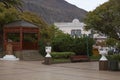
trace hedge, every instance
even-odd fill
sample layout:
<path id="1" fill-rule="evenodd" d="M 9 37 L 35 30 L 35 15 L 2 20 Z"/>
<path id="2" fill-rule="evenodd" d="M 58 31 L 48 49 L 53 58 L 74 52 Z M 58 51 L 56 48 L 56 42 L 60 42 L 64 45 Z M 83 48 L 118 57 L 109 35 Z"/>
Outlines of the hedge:
<path id="1" fill-rule="evenodd" d="M 76 54 L 73 52 L 52 52 L 51 55 L 53 59 L 57 59 L 64 58 L 62 59 L 67 59 L 71 56 Z"/>

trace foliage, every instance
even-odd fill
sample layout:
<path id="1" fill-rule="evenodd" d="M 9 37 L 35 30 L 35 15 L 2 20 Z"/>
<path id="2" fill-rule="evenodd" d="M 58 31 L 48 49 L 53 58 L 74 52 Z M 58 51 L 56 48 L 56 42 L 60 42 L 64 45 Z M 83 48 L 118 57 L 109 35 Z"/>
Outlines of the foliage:
<path id="1" fill-rule="evenodd" d="M 31 34 L 29 33 L 27 34 L 28 33 L 24 34 L 23 41 L 28 42 L 36 42 L 37 40 L 37 34 Z"/>
<path id="2" fill-rule="evenodd" d="M 118 41 L 117 40 L 112 38 L 108 38 L 106 41 L 106 44 L 109 46 L 115 46 Z"/>
<path id="3" fill-rule="evenodd" d="M 73 38 L 69 35 L 67 34 L 60 34 L 62 35 L 58 34 L 60 35 L 56 36 L 52 39 L 52 45 L 53 51 L 58 52 L 67 52 L 71 51 L 70 48 L 71 50 Z"/>
<path id="4" fill-rule="evenodd" d="M 19 36 L 20 38 L 20 35 L 18 33 L 14 34 L 12 33 L 10 33 L 7 35 L 8 39 L 12 40 L 14 42 L 19 42 L 20 40 Z"/>
<path id="5" fill-rule="evenodd" d="M 51 55 L 53 59 L 57 59 L 62 58 L 66 59 L 71 58 L 69 57 L 76 54 L 73 52 L 52 52 Z"/>
<path id="6" fill-rule="evenodd" d="M 88 14 L 85 20 L 86 28 L 89 29 L 97 30 L 97 31 L 107 35 L 110 37 L 114 38 L 119 40 L 120 38 L 119 39 L 120 31 L 120 17 L 119 19 L 120 15 L 120 10 L 119 6 L 120 8 L 119 0 L 109 0 L 109 1 L 98 7 L 93 11 L 88 13 Z"/>
<path id="7" fill-rule="evenodd" d="M 119 53 L 120 49 L 120 41 L 112 38 L 108 38 L 106 41 L 107 46 L 116 48 L 118 51 Z M 113 50 L 109 50 L 109 54 L 113 54 L 114 53 Z"/>
<path id="8" fill-rule="evenodd" d="M 21 12 L 17 10 L 17 9 L 12 6 L 8 8 L 5 7 L 5 4 L 4 4 L 0 2 L 0 25 L 2 26 L 7 23 L 9 23 L 16 20 L 23 20 L 33 23 L 38 26 L 42 28 L 46 27 L 47 25 L 45 21 L 40 17 L 39 18 L 36 14 L 28 12 L 24 11 L 26 12 Z M 2 0 L 5 1 L 9 1 L 6 3 L 14 1 L 20 1 L 18 0 Z M 14 3 L 9 3 L 12 4 Z"/>
<path id="9" fill-rule="evenodd" d="M 15 7 L 16 8 L 20 8 L 22 5 L 22 0 L 0 0 L 0 3 L 3 3 L 4 4 L 6 8 Z"/>
<path id="10" fill-rule="evenodd" d="M 11 22 L 18 19 L 18 15 L 19 15 L 18 11 L 13 7 L 9 8 L 5 8 L 4 5 L 5 4 L 0 3 L 0 30 L 1 30 L 4 24 Z"/>
<path id="11" fill-rule="evenodd" d="M 60 34 L 64 34 L 62 31 L 57 28 L 55 28 L 57 27 L 53 25 L 49 25 L 49 26 L 45 28 L 40 31 L 41 35 L 41 39 L 42 37 L 45 41 L 45 43 L 51 43 L 52 38 L 53 38 L 58 35 Z"/>
<path id="12" fill-rule="evenodd" d="M 21 4 L 21 0 L 0 0 L 0 27 L 2 28 L 4 24 L 14 21 L 18 19 L 19 11 L 16 9 L 21 7 L 19 6 L 23 5 Z M 0 30 L 2 31 L 1 28 Z"/>
<path id="13" fill-rule="evenodd" d="M 92 39 L 88 37 L 80 37 L 82 38 L 74 37 L 76 38 L 69 36 L 71 35 L 65 34 L 63 35 L 59 35 L 53 38 L 52 43 L 52 47 L 53 51 L 58 52 L 67 52 L 65 51 L 70 52 L 68 51 L 73 52 L 75 52 L 77 56 L 78 55 L 87 55 L 88 52 L 90 56 L 91 54 L 92 56 L 92 46 L 94 43 L 93 39 Z"/>
<path id="14" fill-rule="evenodd" d="M 40 27 L 41 29 L 47 27 L 45 26 L 49 27 L 48 26 L 44 20 L 40 17 L 39 18 L 36 14 L 28 12 L 24 11 L 26 12 L 21 12 L 18 10 L 13 6 L 11 6 L 7 8 L 5 6 L 6 4 L 5 3 L 9 4 L 10 1 L 10 5 L 14 4 L 14 2 L 16 6 L 17 4 L 15 3 L 19 2 L 18 3 L 22 0 L 1 0 L 0 3 L 0 23 L 1 29 L 0 30 L 2 30 L 3 25 L 7 24 L 8 23 L 12 22 L 16 20 L 24 20 L 32 23 Z"/>
<path id="15" fill-rule="evenodd" d="M 35 14 L 36 13 L 32 13 L 30 12 L 27 11 L 20 13 L 19 18 L 20 20 L 24 20 L 32 23 L 38 26 L 39 28 L 40 26 L 40 29 L 48 27 L 48 26 L 44 20 L 40 17 Z"/>
<path id="16" fill-rule="evenodd" d="M 120 51 L 120 41 L 118 41 L 117 47 Z"/>
<path id="17" fill-rule="evenodd" d="M 28 33 L 24 34 L 23 41 L 28 42 L 36 42 L 37 40 L 37 35 L 35 34 L 29 34 L 31 33 L 27 34 Z M 7 35 L 8 39 L 12 40 L 14 42 L 19 42 L 20 40 L 20 34 L 18 33 L 10 33 Z"/>
<path id="18" fill-rule="evenodd" d="M 38 46 L 39 44 L 39 53 L 44 57 L 46 55 L 45 48 L 46 44 L 44 39 L 40 39 Z"/>
<path id="19" fill-rule="evenodd" d="M 40 47 L 39 51 L 44 57 L 46 55 L 45 48 L 45 46 L 51 45 L 52 39 L 56 36 L 61 34 L 65 34 L 61 31 L 57 29 L 59 28 L 57 28 L 53 25 L 51 25 L 51 26 L 41 30 L 40 33 L 41 31 L 41 38 L 39 42 L 39 47 Z"/>
<path id="20" fill-rule="evenodd" d="M 109 61 L 115 61 L 113 60 L 118 61 L 120 62 L 120 54 L 115 54 L 111 55 L 108 55 L 106 56 Z"/>
<path id="21" fill-rule="evenodd" d="M 100 60 L 101 56 L 102 55 L 92 55 L 91 57 L 90 55 L 90 60 Z"/>
<path id="22" fill-rule="evenodd" d="M 79 37 L 74 38 L 73 43 L 72 42 L 73 46 L 72 49 L 74 53 L 75 51 L 76 55 L 87 55 L 91 56 L 92 54 L 92 45 L 94 44 L 94 40 L 92 38 L 83 36 L 84 37 L 78 38 Z"/>

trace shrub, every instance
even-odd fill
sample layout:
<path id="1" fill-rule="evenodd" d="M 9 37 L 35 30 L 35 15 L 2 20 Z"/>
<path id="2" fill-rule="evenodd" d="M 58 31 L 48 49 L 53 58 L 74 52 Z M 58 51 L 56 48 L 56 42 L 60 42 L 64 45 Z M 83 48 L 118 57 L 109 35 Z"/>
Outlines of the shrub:
<path id="1" fill-rule="evenodd" d="M 102 55 L 93 55 L 89 57 L 91 58 L 89 59 L 94 60 L 100 60 L 101 56 Z"/>
<path id="2" fill-rule="evenodd" d="M 67 59 L 71 56 L 76 54 L 73 52 L 52 52 L 51 55 L 53 59 L 57 59 L 62 58 Z"/>
<path id="3" fill-rule="evenodd" d="M 115 46 L 117 41 L 117 40 L 112 38 L 108 38 L 106 41 L 106 44 L 109 46 Z"/>
<path id="4" fill-rule="evenodd" d="M 52 41 L 52 47 L 53 51 L 58 52 L 67 52 L 71 51 L 71 48 L 73 39 L 70 35 L 66 34 L 62 35 L 59 35 L 53 38 Z"/>
<path id="5" fill-rule="evenodd" d="M 75 38 L 74 37 L 73 43 L 73 47 L 72 51 L 76 53 L 76 55 L 88 55 L 89 54 L 90 57 L 92 54 L 92 47 L 93 43 L 94 43 L 92 38 L 86 37 L 77 38 L 79 37 Z M 88 53 L 87 52 L 88 50 Z"/>
<path id="6" fill-rule="evenodd" d="M 83 37 L 79 38 L 80 37 L 74 37 L 76 38 L 69 36 L 71 35 L 61 35 L 54 37 L 52 41 L 52 47 L 53 51 L 58 52 L 75 52 L 76 55 L 87 55 L 88 52 L 90 57 L 91 54 L 92 56 L 92 46 L 94 42 L 92 38 L 87 37 Z"/>
<path id="7" fill-rule="evenodd" d="M 41 39 L 39 42 L 39 53 L 43 56 L 47 55 L 46 54 L 45 49 L 46 44 L 45 44 L 44 40 Z"/>
<path id="8" fill-rule="evenodd" d="M 120 54 L 114 54 L 112 55 L 108 55 L 106 56 L 109 61 L 119 61 L 120 63 Z"/>

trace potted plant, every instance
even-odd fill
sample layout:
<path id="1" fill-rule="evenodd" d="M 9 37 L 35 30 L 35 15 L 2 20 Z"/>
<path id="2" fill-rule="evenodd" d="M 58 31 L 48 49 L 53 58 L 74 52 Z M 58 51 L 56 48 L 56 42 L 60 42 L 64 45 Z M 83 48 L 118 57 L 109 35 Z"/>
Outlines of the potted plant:
<path id="1" fill-rule="evenodd" d="M 119 66 L 120 56 L 119 54 L 112 54 L 114 55 L 109 55 L 107 56 L 108 60 L 108 69 L 112 71 L 118 71 L 119 70 Z"/>

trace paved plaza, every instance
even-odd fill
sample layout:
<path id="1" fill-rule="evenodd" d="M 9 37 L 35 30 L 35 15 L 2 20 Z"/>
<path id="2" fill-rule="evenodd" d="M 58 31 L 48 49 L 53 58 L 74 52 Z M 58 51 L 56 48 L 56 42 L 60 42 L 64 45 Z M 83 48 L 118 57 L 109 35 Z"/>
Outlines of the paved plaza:
<path id="1" fill-rule="evenodd" d="M 65 63 L 57 64 L 47 65 L 43 65 L 42 62 L 38 61 L 0 61 L 0 80 L 119 80 L 120 78 L 120 73 L 118 70 L 117 72 L 111 71 L 99 71 L 98 67 L 98 65 L 99 67 L 98 62 L 87 62 L 71 63 Z"/>

